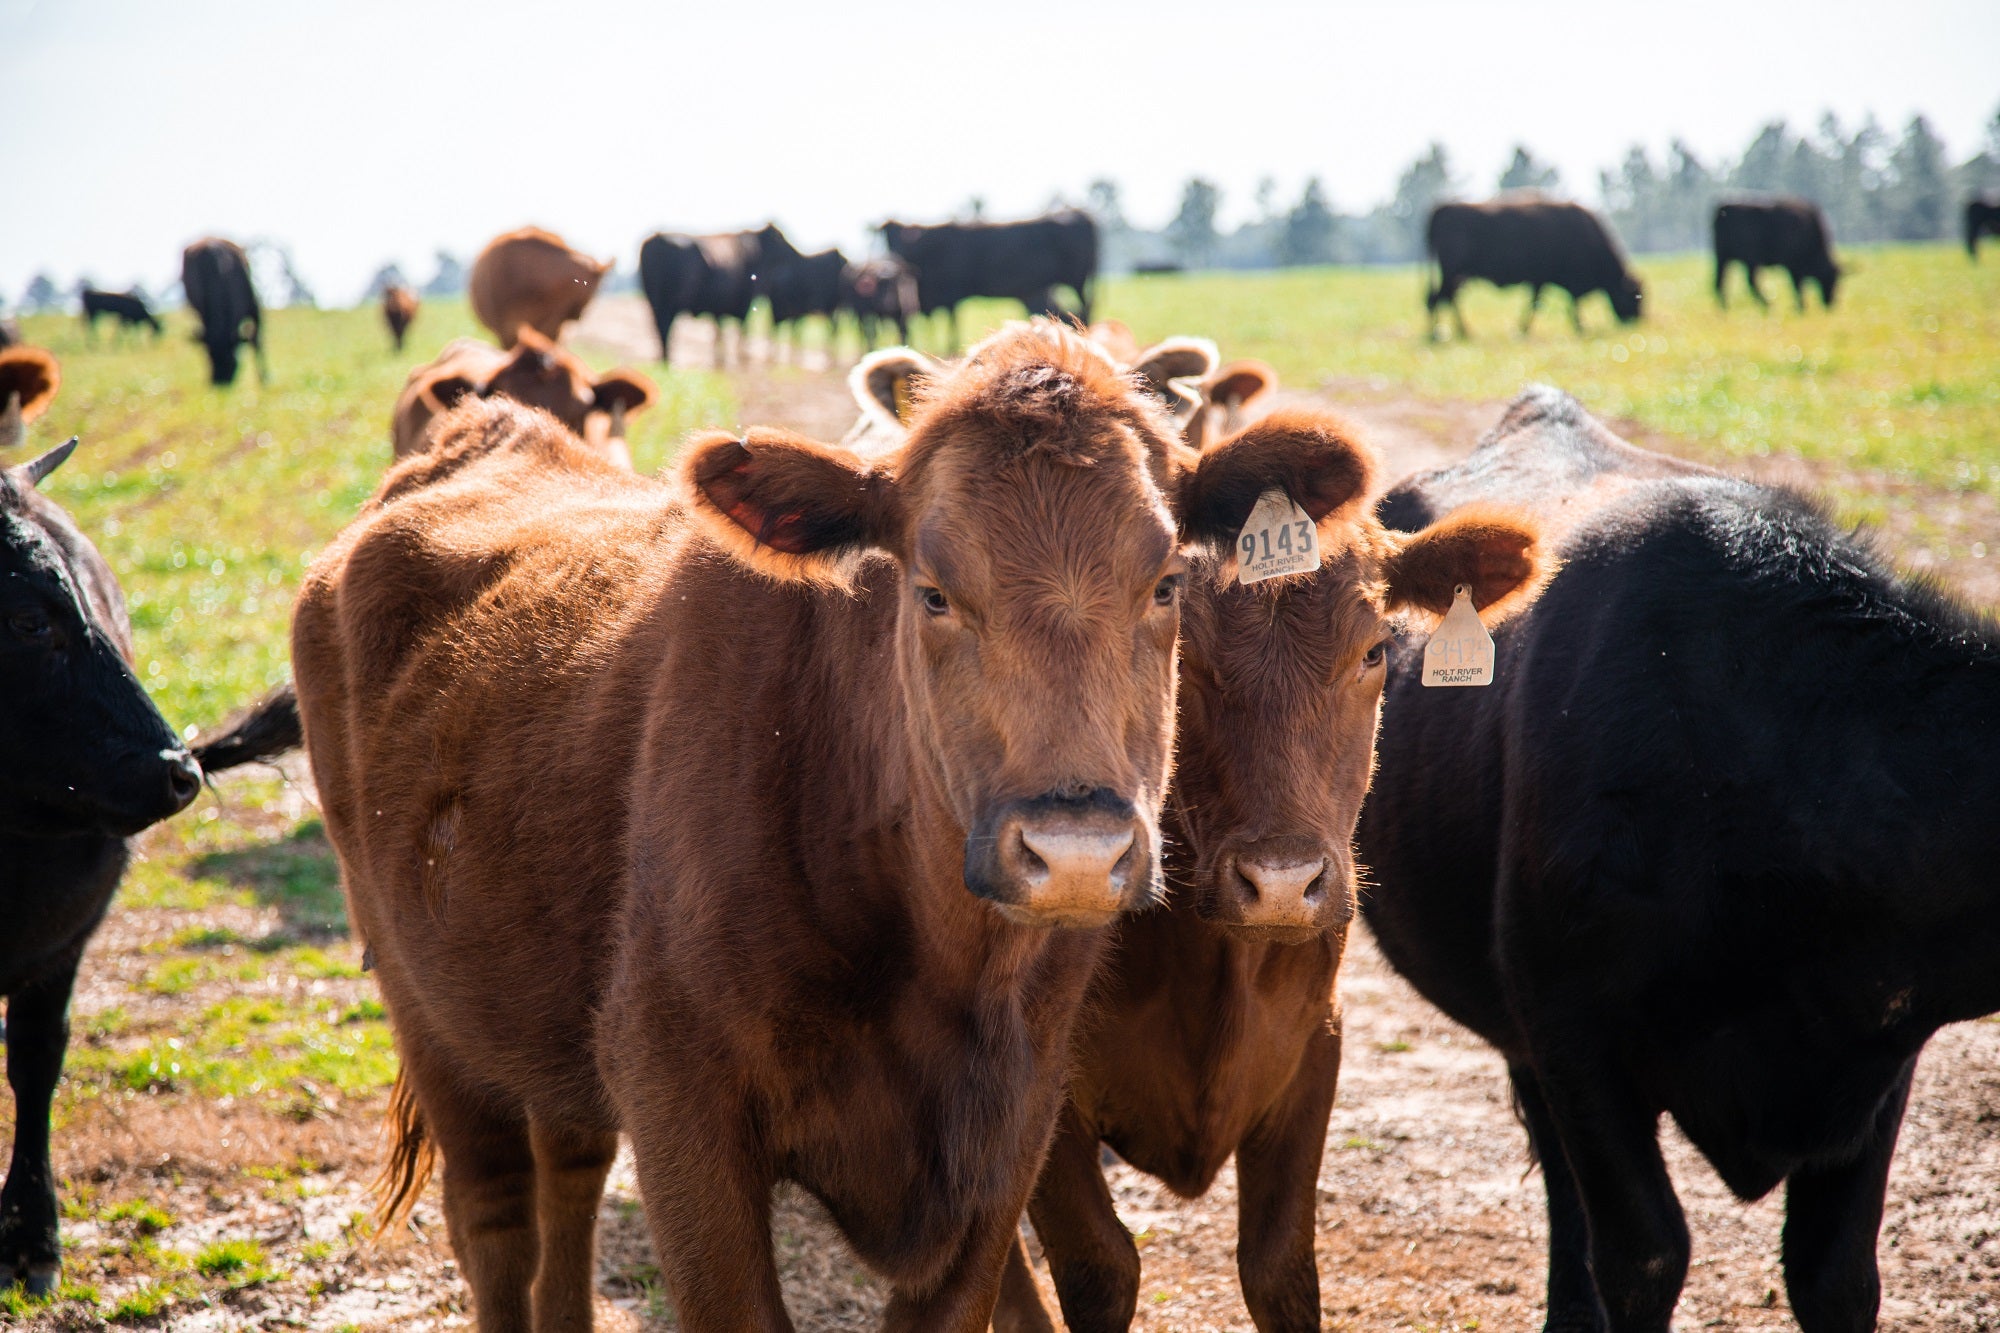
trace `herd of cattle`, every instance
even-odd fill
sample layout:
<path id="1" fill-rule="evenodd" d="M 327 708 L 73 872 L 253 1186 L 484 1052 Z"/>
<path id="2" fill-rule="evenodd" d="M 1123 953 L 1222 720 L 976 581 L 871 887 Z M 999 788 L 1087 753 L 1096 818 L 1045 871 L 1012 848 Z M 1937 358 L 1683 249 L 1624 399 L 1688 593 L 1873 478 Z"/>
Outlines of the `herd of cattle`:
<path id="1" fill-rule="evenodd" d="M 2000 628 L 1886 565 L 1809 501 L 1631 447 L 1554 389 L 1525 392 L 1464 463 L 1383 487 L 1368 443 L 1335 414 L 1270 407 L 1272 373 L 1187 337 L 1141 349 L 1118 324 L 1017 323 L 947 361 L 892 347 L 855 367 L 856 428 L 838 445 L 767 427 L 690 439 L 669 477 L 634 473 L 621 424 L 656 395 L 636 371 L 592 372 L 556 341 L 605 270 L 543 232 L 499 238 L 473 269 L 472 303 L 501 345 L 461 340 L 413 371 L 392 410 L 393 461 L 376 496 L 311 565 L 293 615 L 293 683 L 190 752 L 141 687 L 118 586 L 85 535 L 36 489 L 75 441 L 0 474 L 0 862 L 11 879 L 0 966 L 17 1131 L 0 1211 L 0 1283 L 50 1291 L 61 1266 L 48 1126 L 75 972 L 140 830 L 187 807 L 207 775 L 302 744 L 400 1055 L 384 1215 L 408 1209 L 440 1156 L 451 1241 L 484 1329 L 589 1327 L 597 1204 L 621 1132 L 631 1139 L 656 1252 L 685 1329 L 787 1328 L 767 1221 L 775 1182 L 802 1184 L 891 1288 L 890 1328 L 1050 1330 L 1018 1234 L 1031 1218 L 1068 1328 L 1128 1328 L 1141 1266 L 1102 1177 L 1102 1147 L 1192 1197 L 1237 1161 L 1241 1292 L 1259 1330 L 1318 1329 L 1317 1180 L 1342 1052 L 1335 979 L 1356 910 L 1418 990 L 1502 1051 L 1549 1197 L 1549 1327 L 1667 1330 L 1691 1244 L 1657 1141 L 1667 1111 L 1743 1198 L 1788 1188 L 1783 1260 L 1793 1312 L 1808 1332 L 1872 1328 L 1883 1193 L 1916 1058 L 1939 1026 L 1999 1009 Z M 1000 285 L 1033 307 L 1062 285 L 1086 302 L 1095 255 L 1055 220 L 979 251 L 924 227 L 893 232 L 918 313 Z M 670 311 L 732 318 L 800 273 L 848 274 L 765 233 L 648 241 L 646 283 Z M 1440 296 L 1524 219 L 1549 218 L 1575 257 L 1548 284 L 1593 283 L 1637 311 L 1638 289 L 1588 258 L 1587 213 L 1532 200 L 1523 209 L 1439 209 Z M 188 287 L 221 378 L 259 318 L 239 249 L 191 246 Z M 1440 617 L 1477 613 L 1493 631 L 1487 688 L 1428 688 L 1425 645 Z M 55 358 L 20 346 L 0 352 L 0 446 L 18 446 L 58 392 Z M 1723 211 L 1716 234 L 1753 266 L 1785 227 Z M 1305 554 L 1296 571 L 1265 577 L 1258 541 Z M 1003 276 L 977 266 L 1020 245 L 1041 257 Z M 1789 250 L 1830 301 L 1836 274 Z M 398 339 L 415 310 L 388 300 Z"/>

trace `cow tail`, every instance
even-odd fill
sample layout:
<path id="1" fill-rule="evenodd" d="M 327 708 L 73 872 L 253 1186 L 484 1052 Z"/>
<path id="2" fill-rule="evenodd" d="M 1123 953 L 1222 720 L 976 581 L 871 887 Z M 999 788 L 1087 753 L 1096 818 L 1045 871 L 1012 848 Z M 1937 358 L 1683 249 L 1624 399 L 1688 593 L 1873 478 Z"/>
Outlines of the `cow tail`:
<path id="1" fill-rule="evenodd" d="M 302 726 L 294 683 L 288 680 L 271 691 L 220 733 L 198 740 L 191 752 L 207 776 L 254 762 L 271 760 L 303 745 Z"/>
<path id="2" fill-rule="evenodd" d="M 376 1238 L 386 1236 L 406 1221 L 434 1171 L 437 1155 L 412 1087 L 407 1067 L 397 1070 L 384 1130 L 391 1141 L 389 1159 L 372 1187 L 378 1198 L 375 1216 Z"/>

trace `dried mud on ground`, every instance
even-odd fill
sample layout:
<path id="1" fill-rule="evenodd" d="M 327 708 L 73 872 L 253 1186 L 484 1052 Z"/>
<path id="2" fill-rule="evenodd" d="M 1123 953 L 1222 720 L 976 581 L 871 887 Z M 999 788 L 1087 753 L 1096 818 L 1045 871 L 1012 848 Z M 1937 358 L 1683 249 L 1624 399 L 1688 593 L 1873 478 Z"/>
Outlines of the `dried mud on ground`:
<path id="1" fill-rule="evenodd" d="M 112 1094 L 76 1105 L 57 1132 L 57 1167 L 65 1182 L 68 1277 L 94 1284 L 106 1303 L 146 1286 L 144 1255 L 165 1250 L 191 1255 L 221 1238 L 258 1241 L 262 1261 L 228 1279 L 192 1285 L 152 1316 L 128 1321 L 189 1332 L 243 1328 L 406 1329 L 464 1326 L 470 1320 L 433 1185 L 406 1233 L 385 1244 L 365 1240 L 384 1100 L 302 1085 L 277 1098 L 208 1101 L 185 1095 Z M 1346 1016 L 1346 1057 L 1320 1178 L 1318 1249 L 1326 1328 L 1344 1330 L 1514 1330 L 1540 1327 L 1546 1238 L 1540 1178 L 1530 1170 L 1498 1057 L 1417 997 L 1357 930 L 1340 981 Z M 1894 1169 L 1881 1244 L 1885 1330 L 2000 1330 L 2000 1023 L 1989 1020 L 1945 1029 L 1924 1055 Z M 1235 1190 L 1230 1170 L 1202 1200 L 1181 1201 L 1128 1166 L 1108 1168 L 1118 1207 L 1143 1253 L 1138 1330 L 1249 1330 L 1233 1268 Z M 1782 1199 L 1740 1205 L 1669 1127 L 1669 1158 L 1694 1234 L 1694 1264 L 1675 1326 L 1759 1331 L 1792 1327 L 1777 1261 Z M 1833 477 L 1792 461 L 1761 460 L 1752 476 L 1884 496 L 1890 512 L 1884 542 L 1907 565 L 1948 544 L 1952 557 L 1932 561 L 1981 602 L 2000 602 L 2000 522 L 1990 506 L 1849 474 Z M 154 1021 L 193 1017 L 212 994 L 140 995 L 128 983 L 146 969 L 150 943 L 206 928 L 253 940 L 282 929 L 274 910 L 231 906 L 202 912 L 120 909 L 93 945 L 75 1010 L 78 1042 L 89 1042 L 92 1017 L 115 1007 Z M 809 1199 L 782 1190 L 773 1226 L 790 1310 L 800 1329 L 873 1328 L 885 1297 Z M 1498 415 L 1501 404 L 1416 402 L 1374 384 L 1328 383 L 1296 396 L 1334 404 L 1357 421 L 1385 455 L 1385 478 L 1457 458 Z M 628 1160 L 621 1156 L 600 1214 L 599 1326 L 627 1333 L 672 1327 Z M 841 375 L 753 362 L 732 378 L 744 416 L 834 439 L 852 417 Z M 224 809 L 280 836 L 311 803 L 309 775 L 293 760 L 286 809 L 251 813 L 233 778 L 221 784 Z M 373 997 L 366 978 L 292 979 L 274 981 L 338 1007 Z M 103 1326 L 95 1307 L 69 1301 L 8 1322 L 39 1330 Z M 1700 458 L 1693 450 L 1620 421 L 1615 427 L 1645 445 Z M 652 333 L 632 342 L 628 323 L 615 354 L 649 359 Z M 116 1203 L 151 1202 L 167 1223 L 150 1232 L 144 1214 Z M 326 953 L 351 965 L 360 957 L 352 941 L 329 941 Z M 1970 557 L 1975 540 L 1994 554 Z"/>

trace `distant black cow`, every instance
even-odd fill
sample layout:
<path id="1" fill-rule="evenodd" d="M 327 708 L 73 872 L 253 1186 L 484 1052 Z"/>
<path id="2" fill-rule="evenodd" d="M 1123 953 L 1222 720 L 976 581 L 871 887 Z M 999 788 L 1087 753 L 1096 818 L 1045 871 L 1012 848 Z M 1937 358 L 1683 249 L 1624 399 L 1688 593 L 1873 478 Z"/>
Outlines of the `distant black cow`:
<path id="1" fill-rule="evenodd" d="M 735 321 L 740 344 L 742 326 L 756 297 L 767 294 L 772 278 L 800 255 L 778 228 L 768 224 L 757 231 L 700 235 L 658 233 L 643 242 L 640 253 L 640 282 L 654 316 L 663 361 L 668 360 L 671 325 L 681 315 L 710 316 L 716 321 L 715 360 L 722 363 L 724 321 Z"/>
<path id="2" fill-rule="evenodd" d="M 238 244 L 218 238 L 205 238 L 184 250 L 182 279 L 187 305 L 198 317 L 202 326 L 197 338 L 208 349 L 213 385 L 232 385 L 237 372 L 238 346 L 248 342 L 256 357 L 260 383 L 268 377 L 261 340 L 261 308 L 251 278 L 248 256 Z"/>
<path id="3" fill-rule="evenodd" d="M 1982 198 L 1975 197 L 1967 202 L 1964 212 L 1964 236 L 1968 254 L 1976 261 L 1978 257 L 1978 244 L 1982 235 L 2000 236 L 2000 197 Z"/>
<path id="4" fill-rule="evenodd" d="M 115 293 L 86 287 L 80 293 L 83 320 L 88 334 L 94 339 L 100 317 L 107 315 L 116 318 L 121 332 L 136 327 L 150 327 L 156 339 L 163 331 L 162 324 L 138 292 Z"/>
<path id="5" fill-rule="evenodd" d="M 842 272 L 848 267 L 845 256 L 836 248 L 819 252 L 777 257 L 768 262 L 762 286 L 769 299 L 773 341 L 783 339 L 788 348 L 797 322 L 809 316 L 823 316 L 827 322 L 828 348 L 831 353 L 837 316 L 842 304 Z"/>
<path id="6" fill-rule="evenodd" d="M 200 771 L 154 707 L 132 668 L 132 641 L 122 596 L 105 561 L 61 509 L 36 493 L 35 486 L 70 454 L 74 440 L 19 468 L 0 469 L 0 995 L 6 998 L 7 1075 L 15 1097 L 13 1151 L 0 1201 L 0 1290 L 23 1283 L 31 1295 L 53 1291 L 60 1271 L 59 1216 L 50 1157 L 50 1108 L 68 1040 L 67 1010 L 80 958 L 127 864 L 127 838 L 184 808 L 200 790 Z"/>
<path id="7" fill-rule="evenodd" d="M 916 278 L 908 264 L 892 255 L 846 266 L 841 277 L 841 297 L 843 306 L 854 314 L 867 351 L 876 350 L 880 320 L 895 322 L 898 344 L 908 344 L 909 324 L 920 312 Z"/>
<path id="8" fill-rule="evenodd" d="M 12 320 L 0 318 L 0 350 L 15 346 L 21 345 L 22 339 L 19 328 Z"/>
<path id="9" fill-rule="evenodd" d="M 1032 220 L 1010 223 L 952 223 L 920 227 L 889 221 L 879 227 L 890 252 L 908 263 L 916 275 L 920 310 L 926 316 L 942 310 L 948 314 L 951 348 L 958 347 L 957 306 L 968 297 L 995 297 L 1021 301 L 1031 313 L 1045 313 L 1059 317 L 1069 313 L 1053 305 L 1053 288 L 1068 287 L 1078 295 L 1081 323 L 1091 323 L 1092 285 L 1098 268 L 1099 241 L 1096 223 L 1084 212 L 1066 209 Z"/>
<path id="10" fill-rule="evenodd" d="M 1783 267 L 1790 275 L 1799 311 L 1805 310 L 1805 283 L 1810 281 L 1818 285 L 1823 306 L 1832 307 L 1841 270 L 1832 255 L 1830 229 L 1822 209 L 1810 200 L 1791 196 L 1769 199 L 1728 201 L 1717 206 L 1713 218 L 1714 286 L 1717 303 L 1726 307 L 1725 278 L 1732 263 L 1742 265 L 1751 295 L 1766 309 L 1770 304 L 1758 285 L 1758 272 L 1765 267 Z"/>
<path id="11" fill-rule="evenodd" d="M 1600 291 L 1607 296 L 1619 321 L 1629 324 L 1640 317 L 1643 292 L 1639 279 L 1631 272 L 1615 239 L 1597 216 L 1581 206 L 1521 192 L 1478 204 L 1445 203 L 1433 208 L 1426 229 L 1427 254 L 1439 271 L 1425 298 L 1433 339 L 1437 334 L 1437 308 L 1449 304 L 1461 339 L 1469 335 L 1456 296 L 1467 280 L 1482 279 L 1497 287 L 1528 285 L 1532 294 L 1520 326 L 1524 335 L 1529 329 L 1545 288 L 1555 286 L 1569 293 L 1573 326 L 1582 333 L 1578 303 L 1583 296 Z"/>
<path id="12" fill-rule="evenodd" d="M 1810 501 L 1639 450 L 1614 437 L 1566 396 L 1545 388 L 1522 395 L 1470 459 L 1395 487 L 1379 510 L 1389 527 L 1414 531 L 1465 504 L 1530 508 L 1567 530 L 1556 538 L 1563 565 L 1538 603 L 1496 633 L 1497 681 L 1483 688 L 1422 688 L 1419 642 L 1393 651 L 1375 781 L 1357 838 L 1375 885 L 1363 905 L 1386 956 L 1422 993 L 1504 1053 L 1549 1193 L 1549 1328 L 1665 1331 L 1688 1267 L 1689 1236 L 1657 1143 L 1658 1115 L 1667 1111 L 1741 1199 L 1787 1185 L 1784 1261 L 1791 1306 L 1806 1331 L 1872 1329 L 1879 1293 L 1875 1253 L 1886 1179 L 1916 1056 L 1940 1025 L 2000 1010 L 2000 626 L 1898 576 Z"/>

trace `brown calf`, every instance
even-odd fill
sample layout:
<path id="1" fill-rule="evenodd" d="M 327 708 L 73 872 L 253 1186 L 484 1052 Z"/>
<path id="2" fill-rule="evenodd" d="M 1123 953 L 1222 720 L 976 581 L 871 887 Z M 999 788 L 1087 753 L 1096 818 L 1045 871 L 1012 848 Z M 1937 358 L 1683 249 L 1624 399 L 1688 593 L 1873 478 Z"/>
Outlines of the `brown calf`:
<path id="1" fill-rule="evenodd" d="M 576 356 L 524 326 L 511 353 L 474 339 L 455 339 L 430 363 L 410 371 L 391 418 L 394 458 L 401 459 L 426 447 L 433 420 L 468 397 L 485 398 L 503 397 L 547 411 L 600 455 L 630 470 L 631 459 L 624 437 L 624 417 L 645 409 L 657 399 L 657 389 L 643 373 L 621 368 L 597 375 Z"/>
<path id="2" fill-rule="evenodd" d="M 419 306 L 418 298 L 410 289 L 399 284 L 394 284 L 385 288 L 382 295 L 382 307 L 385 320 L 391 332 L 396 350 L 401 351 L 404 345 L 406 333 L 416 316 Z"/>
<path id="3" fill-rule="evenodd" d="M 632 1133 L 650 1225 L 683 1328 L 786 1328 L 767 1229 L 772 1184 L 793 1178 L 825 1202 L 862 1258 L 892 1281 L 891 1327 L 981 1330 L 1061 1100 L 1074 1018 L 1101 948 L 1095 925 L 1157 896 L 1157 824 L 1171 743 L 1182 562 L 1172 512 L 1174 430 L 1146 394 L 1075 336 L 1022 331 L 930 385 L 902 448 L 870 460 L 771 431 L 695 441 L 671 485 L 618 473 L 532 411 L 467 402 L 313 566 L 294 618 L 294 660 L 308 744 L 357 927 L 370 943 L 403 1060 L 401 1184 L 417 1185 L 426 1141 L 443 1151 L 447 1218 L 484 1329 L 586 1325 L 595 1205 L 620 1126 Z"/>
<path id="4" fill-rule="evenodd" d="M 551 342 L 558 339 L 565 323 L 579 318 L 605 275 L 614 267 L 612 261 L 598 261 L 569 247 L 561 237 L 538 228 L 527 227 L 493 238 L 475 260 L 468 278 L 468 294 L 475 316 L 499 339 L 503 347 L 513 348 L 519 327 L 530 326 Z"/>

